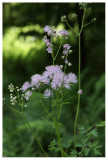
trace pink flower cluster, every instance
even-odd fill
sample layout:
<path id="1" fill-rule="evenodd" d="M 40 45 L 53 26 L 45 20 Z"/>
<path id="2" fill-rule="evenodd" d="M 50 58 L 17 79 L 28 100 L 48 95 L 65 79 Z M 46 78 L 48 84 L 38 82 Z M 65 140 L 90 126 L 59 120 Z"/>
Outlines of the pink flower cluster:
<path id="1" fill-rule="evenodd" d="M 47 66 L 45 69 L 45 70 L 42 75 L 37 74 L 31 77 L 31 82 L 29 83 L 30 82 L 25 82 L 23 86 L 22 87 L 23 92 L 27 91 L 25 90 L 32 88 L 30 87 L 34 87 L 36 89 L 40 88 L 43 85 L 47 85 L 45 86 L 49 87 L 54 90 L 57 90 L 62 87 L 67 89 L 71 89 L 71 85 L 77 82 L 77 78 L 75 74 L 74 73 L 70 73 L 66 74 L 62 71 L 63 66 L 61 64 L 60 66 L 56 65 L 55 66 L 51 65 L 52 66 Z M 50 97 L 51 95 L 51 90 L 47 89 L 46 89 L 44 93 L 45 98 L 46 97 Z"/>
<path id="2" fill-rule="evenodd" d="M 64 44 L 63 47 L 64 51 L 63 52 L 63 56 L 60 58 L 64 59 L 65 64 L 68 64 L 66 65 L 71 66 L 72 64 L 68 61 L 67 56 L 68 58 L 68 54 L 72 53 L 72 50 L 70 50 L 71 46 L 68 44 Z"/>
<path id="3" fill-rule="evenodd" d="M 59 37 L 59 35 L 61 35 L 65 37 L 68 36 L 68 32 L 65 30 L 61 30 L 57 32 L 54 28 L 54 26 L 52 27 L 48 25 L 46 25 L 43 30 L 44 30 L 44 31 L 46 34 L 43 39 L 44 43 L 46 43 L 47 48 L 47 52 L 50 53 L 54 52 L 53 51 L 53 45 L 51 43 L 53 37 Z"/>

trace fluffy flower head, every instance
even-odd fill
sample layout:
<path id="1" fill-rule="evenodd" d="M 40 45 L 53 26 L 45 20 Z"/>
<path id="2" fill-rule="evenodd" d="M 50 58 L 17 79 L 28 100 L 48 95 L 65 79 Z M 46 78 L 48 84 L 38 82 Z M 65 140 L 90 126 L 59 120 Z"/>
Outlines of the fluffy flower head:
<path id="1" fill-rule="evenodd" d="M 48 47 L 47 50 L 48 53 L 52 53 L 52 47 Z"/>
<path id="2" fill-rule="evenodd" d="M 77 78 L 75 74 L 73 73 L 68 73 L 67 76 L 68 81 L 67 79 L 68 83 L 77 83 Z"/>
<path id="3" fill-rule="evenodd" d="M 25 82 L 22 87 L 23 92 L 25 92 L 30 86 L 29 82 Z"/>
<path id="4" fill-rule="evenodd" d="M 44 28 L 44 32 L 46 32 L 46 33 L 50 31 L 51 27 L 48 25 L 47 24 Z"/>
<path id="5" fill-rule="evenodd" d="M 63 46 L 64 50 L 68 50 L 72 47 L 68 44 L 64 44 Z"/>
<path id="6" fill-rule="evenodd" d="M 62 70 L 61 64 L 60 66 L 56 65 L 55 66 L 51 65 L 53 66 L 48 66 L 46 67 L 46 71 L 44 72 L 42 76 L 43 80 L 43 83 L 51 86 L 51 88 L 55 89 L 55 90 L 59 88 L 61 88 L 61 86 L 66 87 L 64 88 L 70 89 L 70 85 L 72 85 L 72 84 L 77 82 L 77 78 L 75 74 L 74 73 L 70 73 L 66 75 Z"/>
<path id="7" fill-rule="evenodd" d="M 27 91 L 25 94 L 24 98 L 27 100 L 29 100 L 29 99 L 32 94 L 32 92 L 31 91 Z"/>
<path id="8" fill-rule="evenodd" d="M 44 92 L 44 98 L 47 98 L 52 96 L 52 93 L 50 89 L 46 89 Z"/>
<path id="9" fill-rule="evenodd" d="M 43 42 L 45 43 L 48 43 L 49 41 L 46 36 L 43 38 Z"/>
<path id="10" fill-rule="evenodd" d="M 64 30 L 60 30 L 59 33 L 60 34 L 64 36 L 68 36 L 68 31 Z"/>
<path id="11" fill-rule="evenodd" d="M 31 84 L 37 88 L 40 87 L 40 83 L 42 80 L 42 76 L 38 74 L 37 74 L 31 77 Z"/>

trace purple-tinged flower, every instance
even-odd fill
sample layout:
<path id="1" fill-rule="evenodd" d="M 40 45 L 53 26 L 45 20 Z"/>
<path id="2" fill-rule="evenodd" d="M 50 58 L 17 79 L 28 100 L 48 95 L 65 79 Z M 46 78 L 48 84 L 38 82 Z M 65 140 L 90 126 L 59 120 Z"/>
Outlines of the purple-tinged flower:
<path id="1" fill-rule="evenodd" d="M 70 85 L 66 80 L 63 85 L 63 87 L 69 90 L 71 89 Z M 67 80 L 67 77 L 66 78 Z"/>
<path id="2" fill-rule="evenodd" d="M 24 98 L 27 100 L 29 100 L 29 99 L 32 94 L 32 92 L 31 91 L 27 91 L 25 94 Z"/>
<path id="3" fill-rule="evenodd" d="M 50 89 L 46 89 L 44 92 L 44 98 L 48 98 L 52 96 L 52 93 Z"/>
<path id="4" fill-rule="evenodd" d="M 63 86 L 67 89 L 71 89 L 71 87 L 70 87 L 72 84 L 77 82 L 77 78 L 75 74 L 74 73 L 70 73 L 64 76 L 64 82 Z"/>
<path id="5" fill-rule="evenodd" d="M 46 33 L 52 28 L 48 25 L 47 24 L 44 28 L 44 32 L 46 32 Z"/>
<path id="6" fill-rule="evenodd" d="M 42 83 L 42 76 L 38 74 L 37 74 L 31 77 L 31 84 L 37 88 L 41 87 L 40 86 L 41 81 Z"/>
<path id="7" fill-rule="evenodd" d="M 56 65 L 50 65 L 52 66 L 47 66 L 45 69 L 45 73 L 44 71 L 42 75 L 37 74 L 31 77 L 31 84 L 29 84 L 29 87 L 32 87 L 33 90 L 41 86 L 41 84 L 47 85 L 54 89 L 55 90 L 57 90 L 63 86 L 63 87 L 67 89 L 71 89 L 71 87 L 70 87 L 72 84 L 77 82 L 77 78 L 75 74 L 74 73 L 70 73 L 66 75 L 62 70 L 63 66 L 61 64 L 60 66 Z M 50 97 L 51 93 L 51 90 L 47 90 L 49 89 L 45 90 L 44 96 L 45 94 L 46 96 L 44 97 Z M 27 97 L 26 99 L 28 99 Z"/>
<path id="8" fill-rule="evenodd" d="M 64 81 L 64 72 L 61 71 L 55 74 L 54 75 L 52 79 L 51 86 L 54 90 L 58 89 L 59 87 L 60 89 Z"/>
<path id="9" fill-rule="evenodd" d="M 49 30 L 47 34 L 50 36 L 52 35 L 52 30 Z"/>
<path id="10" fill-rule="evenodd" d="M 56 35 L 56 30 L 52 29 L 50 29 L 47 34 L 50 36 L 51 36 L 55 37 Z"/>
<path id="11" fill-rule="evenodd" d="M 48 53 L 52 53 L 52 48 L 50 47 L 48 47 L 47 50 Z"/>
<path id="12" fill-rule="evenodd" d="M 51 76 L 50 78 L 50 76 L 48 72 L 46 70 L 44 73 L 43 71 L 42 78 L 42 82 L 45 84 L 49 84 Z"/>
<path id="13" fill-rule="evenodd" d="M 68 73 L 67 76 L 67 81 L 70 83 L 76 83 L 77 82 L 77 78 L 75 74 L 73 73 Z"/>
<path id="14" fill-rule="evenodd" d="M 47 42 L 46 46 L 49 47 L 51 47 L 53 45 L 49 42 Z"/>
<path id="15" fill-rule="evenodd" d="M 68 44 L 64 44 L 63 46 L 64 50 L 68 50 L 72 47 Z"/>
<path id="16" fill-rule="evenodd" d="M 68 36 L 68 31 L 64 30 L 60 30 L 59 33 L 60 34 L 64 36 Z"/>
<path id="17" fill-rule="evenodd" d="M 68 60 L 66 58 L 65 60 L 65 64 L 68 64 Z"/>
<path id="18" fill-rule="evenodd" d="M 60 69 L 64 68 L 63 67 L 63 65 L 60 65 Z"/>
<path id="19" fill-rule="evenodd" d="M 46 71 L 42 74 L 42 80 L 44 84 L 51 84 L 52 81 L 55 82 L 56 80 L 54 80 L 56 78 L 56 75 L 58 75 L 58 74 L 62 73 L 62 70 L 61 69 L 62 66 L 58 66 L 58 65 L 56 65 L 54 66 L 52 65 L 52 66 L 48 66 L 46 67 Z M 53 80 L 54 80 L 54 81 Z M 54 83 L 53 84 L 54 84 Z"/>
<path id="20" fill-rule="evenodd" d="M 46 36 L 45 38 L 44 36 L 43 41 L 44 43 L 48 43 L 49 41 Z"/>
<path id="21" fill-rule="evenodd" d="M 81 88 L 78 92 L 79 95 L 82 95 L 82 91 Z"/>
<path id="22" fill-rule="evenodd" d="M 64 57 L 66 55 L 68 55 L 68 50 L 64 50 L 63 53 Z"/>
<path id="23" fill-rule="evenodd" d="M 47 66 L 46 69 L 47 72 L 52 75 L 53 74 L 57 73 L 58 72 L 62 71 L 60 68 L 60 66 L 56 65 L 53 66 L 52 64 L 51 66 Z"/>
<path id="24" fill-rule="evenodd" d="M 56 35 L 56 30 L 53 29 L 52 32 L 53 37 L 57 36 Z"/>
<path id="25" fill-rule="evenodd" d="M 29 82 L 25 82 L 22 87 L 21 90 L 23 90 L 24 93 L 30 86 Z"/>

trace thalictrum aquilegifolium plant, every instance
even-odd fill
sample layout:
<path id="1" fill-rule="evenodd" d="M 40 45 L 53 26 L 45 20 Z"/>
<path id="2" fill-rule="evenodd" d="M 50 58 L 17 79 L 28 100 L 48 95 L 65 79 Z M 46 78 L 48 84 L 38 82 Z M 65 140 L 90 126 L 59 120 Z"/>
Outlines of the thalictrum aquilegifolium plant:
<path id="1" fill-rule="evenodd" d="M 51 141 L 48 147 L 49 150 L 53 150 L 55 152 L 60 152 L 62 157 L 84 157 L 88 156 L 90 152 L 93 152 L 94 156 L 101 156 L 100 148 L 103 147 L 97 139 L 98 133 L 97 128 L 105 125 L 103 121 L 99 123 L 94 126 L 86 128 L 83 126 L 79 128 L 78 127 L 80 138 L 79 142 L 76 138 L 76 131 L 80 105 L 80 101 L 82 93 L 81 84 L 80 72 L 81 64 L 81 36 L 83 29 L 96 20 L 96 17 L 86 24 L 85 19 L 86 14 L 88 5 L 87 3 L 80 3 L 79 5 L 83 12 L 82 23 L 80 28 L 77 21 L 77 14 L 73 14 L 72 16 L 76 21 L 78 28 L 78 33 L 75 32 L 68 22 L 66 15 L 61 16 L 61 22 L 66 24 L 69 28 L 71 32 L 75 34 L 78 39 L 79 51 L 79 56 L 78 79 L 75 73 L 69 72 L 71 73 L 66 73 L 67 67 L 71 67 L 73 65 L 68 61 L 68 56 L 71 56 L 72 52 L 72 47 L 69 43 L 62 43 L 67 40 L 69 35 L 69 32 L 65 30 L 61 30 L 57 31 L 54 26 L 47 25 L 43 28 L 45 35 L 42 41 L 45 43 L 47 52 L 52 56 L 52 65 L 46 66 L 45 71 L 41 74 L 36 74 L 32 76 L 30 82 L 25 82 L 21 88 L 15 86 L 11 83 L 8 87 L 10 94 L 10 100 L 11 104 L 10 105 L 7 103 L 5 97 L 3 100 L 5 105 L 11 109 L 15 112 L 21 115 L 24 119 L 35 138 L 35 139 L 43 153 L 43 156 L 47 157 L 48 155 L 44 149 L 39 141 L 26 116 L 24 111 L 27 106 L 25 102 L 29 101 L 30 97 L 31 97 L 33 92 L 37 91 L 40 92 L 44 92 L 43 97 L 37 97 L 41 105 L 49 117 L 49 119 L 55 130 L 57 138 Z M 60 117 L 62 113 L 62 108 L 64 104 L 68 103 L 70 99 L 71 99 L 78 95 L 78 104 L 77 106 L 74 127 L 74 146 L 71 140 L 67 145 L 62 143 L 63 138 L 60 133 L 60 127 L 64 127 L 60 121 Z M 73 85 L 76 85 L 77 82 L 79 87 L 77 92 L 72 95 L 67 99 L 65 99 L 66 95 L 67 95 L 68 91 L 72 89 Z M 42 100 L 44 98 L 49 98 L 52 102 L 51 108 L 53 114 L 50 113 L 48 109 L 45 105 Z M 64 62 L 64 65 L 56 65 L 56 59 L 57 59 L 61 49 L 62 49 L 62 54 L 61 58 Z M 60 40 L 60 45 L 56 53 L 54 47 L 54 39 Z M 15 106 L 17 103 L 19 106 L 19 110 L 16 109 Z"/>

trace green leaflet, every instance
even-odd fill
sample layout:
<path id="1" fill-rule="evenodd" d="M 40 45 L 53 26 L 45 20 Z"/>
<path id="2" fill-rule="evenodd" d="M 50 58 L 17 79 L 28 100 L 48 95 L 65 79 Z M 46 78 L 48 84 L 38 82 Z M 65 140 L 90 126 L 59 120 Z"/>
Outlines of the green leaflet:
<path id="1" fill-rule="evenodd" d="M 87 143 L 87 138 L 85 137 L 81 139 L 81 142 L 83 145 Z"/>
<path id="2" fill-rule="evenodd" d="M 87 132 L 88 137 L 90 135 L 97 137 L 98 135 L 97 129 L 95 129 L 91 130 L 88 134 Z"/>
<path id="3" fill-rule="evenodd" d="M 73 149 L 72 149 L 70 153 L 72 155 L 76 155 L 77 154 L 77 150 Z"/>
<path id="4" fill-rule="evenodd" d="M 92 143 L 92 147 L 95 147 L 99 142 L 100 141 L 95 141 Z"/>
<path id="5" fill-rule="evenodd" d="M 82 147 L 82 143 L 81 142 L 77 142 L 76 145 L 76 147 Z"/>
<path id="6" fill-rule="evenodd" d="M 94 154 L 95 156 L 99 155 L 103 155 L 102 154 L 98 149 L 94 148 Z"/>
<path id="7" fill-rule="evenodd" d="M 84 148 L 84 150 L 83 151 L 85 156 L 87 156 L 89 154 L 90 150 L 90 148 Z"/>

